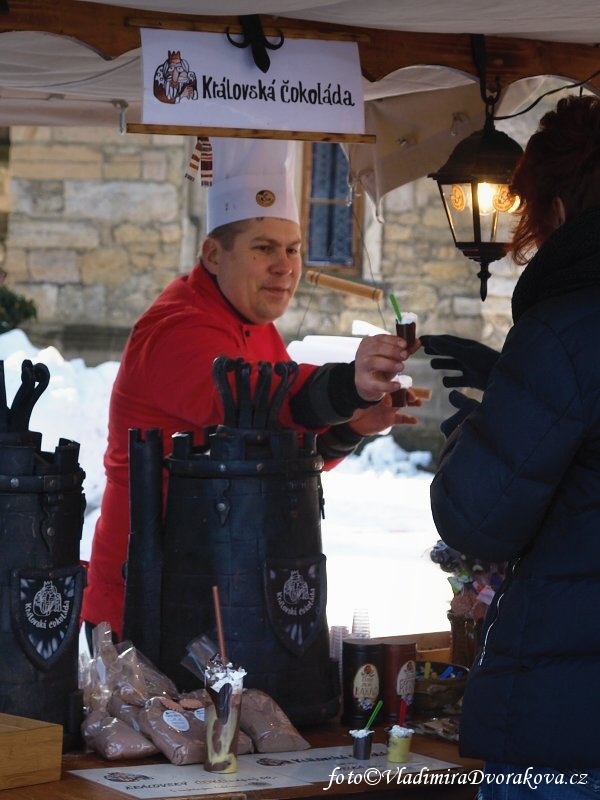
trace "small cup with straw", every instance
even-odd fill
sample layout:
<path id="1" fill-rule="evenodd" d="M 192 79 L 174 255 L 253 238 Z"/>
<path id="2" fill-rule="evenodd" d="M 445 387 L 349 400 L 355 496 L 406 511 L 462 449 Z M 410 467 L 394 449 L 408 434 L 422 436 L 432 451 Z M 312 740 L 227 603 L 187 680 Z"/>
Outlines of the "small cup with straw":
<path id="1" fill-rule="evenodd" d="M 371 756 L 372 743 L 373 739 L 373 733 L 372 726 L 383 704 L 383 700 L 379 700 L 376 705 L 367 723 L 364 728 L 351 730 L 349 732 L 353 739 L 353 757 L 358 760 L 369 760 Z"/>
<path id="2" fill-rule="evenodd" d="M 413 345 L 416 339 L 416 326 L 418 318 L 416 313 L 410 312 L 402 312 L 395 296 L 392 292 L 390 295 L 390 302 L 396 316 L 396 335 L 405 340 L 409 348 Z"/>

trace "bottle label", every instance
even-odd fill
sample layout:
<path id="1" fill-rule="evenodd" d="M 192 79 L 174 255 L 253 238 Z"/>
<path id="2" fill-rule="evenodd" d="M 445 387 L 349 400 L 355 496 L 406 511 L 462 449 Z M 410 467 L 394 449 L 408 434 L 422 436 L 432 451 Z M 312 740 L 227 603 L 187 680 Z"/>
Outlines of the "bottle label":
<path id="1" fill-rule="evenodd" d="M 410 704 L 414 694 L 415 686 L 416 666 L 415 661 L 409 660 L 403 664 L 397 674 L 396 683 L 396 694 Z"/>
<path id="2" fill-rule="evenodd" d="M 367 712 L 373 708 L 379 695 L 379 676 L 378 671 L 375 665 L 370 663 L 366 663 L 359 668 L 355 674 L 353 685 L 353 694 L 357 708 L 362 711 Z"/>

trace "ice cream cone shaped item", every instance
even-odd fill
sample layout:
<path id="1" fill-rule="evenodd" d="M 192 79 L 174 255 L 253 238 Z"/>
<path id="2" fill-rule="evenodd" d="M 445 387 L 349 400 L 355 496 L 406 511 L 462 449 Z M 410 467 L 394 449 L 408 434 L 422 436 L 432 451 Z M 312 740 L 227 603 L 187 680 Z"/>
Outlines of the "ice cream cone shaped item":
<path id="1" fill-rule="evenodd" d="M 405 340 L 409 348 L 414 344 L 416 337 L 416 327 L 418 318 L 417 314 L 410 312 L 402 312 L 400 317 L 396 322 L 396 335 Z"/>
<path id="2" fill-rule="evenodd" d="M 230 773 L 237 771 L 237 760 L 236 756 L 244 676 L 246 671 L 240 668 L 233 668 L 231 664 L 225 666 L 216 660 L 208 662 L 205 675 L 207 692 L 210 699 L 205 711 L 206 733 L 206 757 L 204 766 L 207 771 Z"/>
<path id="3" fill-rule="evenodd" d="M 406 407 L 408 404 L 408 391 L 412 386 L 413 382 L 411 377 L 403 374 L 398 374 L 393 379 L 394 382 L 398 383 L 399 388 L 391 393 L 392 405 L 394 407 Z"/>
<path id="4" fill-rule="evenodd" d="M 386 729 L 387 757 L 388 762 L 401 763 L 406 763 L 409 759 L 413 730 L 399 725 L 395 725 Z"/>

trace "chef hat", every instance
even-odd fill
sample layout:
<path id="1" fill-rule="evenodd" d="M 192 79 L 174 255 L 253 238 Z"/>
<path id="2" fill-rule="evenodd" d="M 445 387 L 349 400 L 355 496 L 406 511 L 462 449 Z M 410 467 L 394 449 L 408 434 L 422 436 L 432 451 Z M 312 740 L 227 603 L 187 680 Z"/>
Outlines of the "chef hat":
<path id="1" fill-rule="evenodd" d="M 260 217 L 275 217 L 299 222 L 299 218 L 294 183 L 296 142 L 284 140 L 273 140 L 211 137 L 213 176 L 212 185 L 208 190 L 207 229 L 209 233 L 219 226 L 236 221 Z"/>

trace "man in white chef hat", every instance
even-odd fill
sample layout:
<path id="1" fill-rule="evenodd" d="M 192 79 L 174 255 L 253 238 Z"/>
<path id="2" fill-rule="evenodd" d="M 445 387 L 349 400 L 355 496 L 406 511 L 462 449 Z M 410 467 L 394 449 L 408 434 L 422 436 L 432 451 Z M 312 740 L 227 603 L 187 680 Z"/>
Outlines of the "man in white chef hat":
<path id="1" fill-rule="evenodd" d="M 224 421 L 223 404 L 212 377 L 213 361 L 220 356 L 247 361 L 256 375 L 258 362 L 290 361 L 283 341 L 273 322 L 284 313 L 302 276 L 301 236 L 294 184 L 295 142 L 214 138 L 212 144 L 213 185 L 208 189 L 208 234 L 201 246 L 198 260 L 190 273 L 174 279 L 136 323 L 125 349 L 111 396 L 108 443 L 105 459 L 107 482 L 94 537 L 82 617 L 91 626 L 107 620 L 120 638 L 124 589 L 122 567 L 126 559 L 129 525 L 128 467 L 128 429 L 162 429 L 165 452 L 170 451 L 172 433 L 193 430 L 195 443 L 202 444 L 207 429 Z M 381 335 L 363 338 L 352 364 L 299 365 L 298 376 L 284 400 L 279 415 L 280 427 L 317 432 L 318 449 L 329 468 L 355 449 L 361 438 L 400 423 L 415 423 L 416 419 L 392 408 L 388 395 L 398 386 L 392 379 L 402 369 L 409 354 L 404 342 L 393 335 Z"/>

